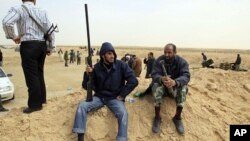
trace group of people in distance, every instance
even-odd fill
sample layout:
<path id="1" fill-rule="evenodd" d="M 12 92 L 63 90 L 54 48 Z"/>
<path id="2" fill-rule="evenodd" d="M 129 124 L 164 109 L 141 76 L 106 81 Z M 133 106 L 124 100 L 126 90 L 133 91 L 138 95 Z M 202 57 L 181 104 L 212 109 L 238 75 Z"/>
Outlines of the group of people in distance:
<path id="1" fill-rule="evenodd" d="M 64 53 L 60 47 L 60 50 L 58 52 L 61 63 L 62 62 L 64 58 L 65 66 L 66 67 L 70 66 L 68 64 L 68 63 L 73 64 L 74 64 L 75 61 L 77 65 L 81 65 L 81 54 L 79 50 L 75 53 L 74 49 L 69 50 L 71 51 L 66 50 Z"/>

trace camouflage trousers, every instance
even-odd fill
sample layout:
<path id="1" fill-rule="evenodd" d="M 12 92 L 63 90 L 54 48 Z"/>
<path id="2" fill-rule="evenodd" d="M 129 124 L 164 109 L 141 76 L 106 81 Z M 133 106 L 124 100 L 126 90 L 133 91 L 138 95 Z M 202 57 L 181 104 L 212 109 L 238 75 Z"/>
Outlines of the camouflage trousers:
<path id="1" fill-rule="evenodd" d="M 167 88 L 163 85 L 157 84 L 159 83 L 154 83 L 152 87 L 153 97 L 154 95 L 155 106 L 161 106 L 159 105 L 163 102 L 162 101 L 163 96 L 169 96 L 175 99 L 177 107 L 178 106 L 179 106 L 183 107 L 186 100 L 187 88 L 187 86 L 186 85 L 179 87 L 175 87 L 174 89 L 174 93 L 170 93 L 168 89 L 169 88 Z"/>

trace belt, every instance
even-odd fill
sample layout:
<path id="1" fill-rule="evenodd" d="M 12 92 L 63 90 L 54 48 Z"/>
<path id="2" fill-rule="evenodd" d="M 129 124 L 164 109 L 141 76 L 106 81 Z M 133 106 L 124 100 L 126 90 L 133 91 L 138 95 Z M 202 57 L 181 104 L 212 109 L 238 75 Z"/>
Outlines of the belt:
<path id="1" fill-rule="evenodd" d="M 31 40 L 29 41 L 23 41 L 20 43 L 42 43 L 46 41 L 38 40 Z"/>

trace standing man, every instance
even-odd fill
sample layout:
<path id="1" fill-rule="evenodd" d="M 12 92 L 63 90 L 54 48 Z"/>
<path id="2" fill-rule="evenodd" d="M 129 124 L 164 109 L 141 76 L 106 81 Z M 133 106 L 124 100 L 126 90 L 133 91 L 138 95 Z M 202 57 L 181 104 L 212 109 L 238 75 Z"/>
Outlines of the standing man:
<path id="1" fill-rule="evenodd" d="M 147 79 L 151 78 L 151 74 L 153 69 L 153 67 L 155 60 L 153 53 L 154 52 L 150 52 L 149 51 L 148 56 L 146 59 L 145 57 L 143 61 L 146 66 L 147 69 L 146 72 L 145 78 Z M 144 92 L 137 92 L 132 96 L 137 97 L 142 97 L 146 95 L 152 94 L 152 84 L 154 83 L 150 83 L 150 84 Z"/>
<path id="2" fill-rule="evenodd" d="M 3 65 L 3 54 L 0 48 L 0 67 L 4 66 Z"/>
<path id="3" fill-rule="evenodd" d="M 161 120 L 160 111 L 163 95 L 167 95 L 171 97 L 175 98 L 176 104 L 176 113 L 172 120 L 174 120 L 173 121 L 179 134 L 184 134 L 184 129 L 181 117 L 182 110 L 184 105 L 185 100 L 186 102 L 187 86 L 188 82 L 190 81 L 190 77 L 189 66 L 186 60 L 176 54 L 176 47 L 174 44 L 170 43 L 171 44 L 167 44 L 164 48 L 164 55 L 160 56 L 156 61 L 154 65 L 152 74 L 153 84 L 152 89 L 155 102 L 155 117 L 154 119 L 152 131 L 155 133 L 159 133 L 160 131 Z M 165 69 L 168 75 L 166 77 L 166 75 L 164 71 Z M 165 107 L 163 108 L 167 108 L 169 107 Z"/>
<path id="4" fill-rule="evenodd" d="M 151 78 L 151 74 L 153 69 L 153 65 L 155 61 L 155 59 L 153 53 L 154 52 L 150 52 L 149 51 L 148 56 L 147 58 L 143 58 L 145 59 L 143 60 L 145 65 L 146 65 L 147 70 L 146 71 L 146 76 L 145 77 L 146 79 Z"/>
<path id="5" fill-rule="evenodd" d="M 65 67 L 69 67 L 68 66 L 69 55 L 67 49 L 64 54 L 65 66 Z"/>
<path id="6" fill-rule="evenodd" d="M 39 24 L 43 26 L 43 28 L 48 30 L 51 24 L 45 11 L 42 10 L 36 6 L 36 0 L 22 0 L 24 6 L 27 8 L 29 13 L 26 11 L 23 6 L 12 7 L 4 18 L 2 22 L 5 33 L 7 39 L 11 39 L 17 44 L 21 43 L 20 48 L 20 52 L 22 64 L 23 69 L 29 96 L 28 99 L 28 108 L 23 109 L 23 112 L 28 114 L 42 109 L 42 104 L 46 102 L 46 91 L 44 77 L 44 63 L 46 56 L 51 54 L 51 51 L 47 51 L 46 43 L 44 39 L 44 33 L 29 15 L 30 12 L 33 17 Z M 14 29 L 16 24 L 18 34 L 15 33 Z M 54 36 L 52 33 L 52 44 L 54 44 Z"/>
<path id="7" fill-rule="evenodd" d="M 83 101 L 79 104 L 76 111 L 75 120 L 73 128 L 73 132 L 78 133 L 78 141 L 84 141 L 84 134 L 86 130 L 87 113 L 100 108 L 106 105 L 115 115 L 118 120 L 118 128 L 117 141 L 127 141 L 128 118 L 128 114 L 124 103 L 126 96 L 138 85 L 138 81 L 135 76 L 135 75 L 129 66 L 125 62 L 118 60 L 116 60 L 117 56 L 115 51 L 113 47 L 110 43 L 106 42 L 102 44 L 100 51 L 100 61 L 92 68 L 88 66 L 84 75 L 84 79 L 82 85 L 83 88 L 87 89 L 87 84 L 88 78 L 86 74 L 92 72 L 93 78 L 93 88 L 95 93 L 93 97 L 93 100 L 89 102 Z"/>
<path id="8" fill-rule="evenodd" d="M 75 54 L 73 49 L 72 48 L 69 54 L 70 58 L 70 63 L 69 61 L 70 65 L 72 63 L 74 63 L 74 61 L 75 55 L 73 54 Z"/>
<path id="9" fill-rule="evenodd" d="M 63 52 L 61 48 L 60 48 L 58 52 L 59 56 L 60 62 L 63 62 Z"/>
<path id="10" fill-rule="evenodd" d="M 77 51 L 77 56 L 76 54 L 77 58 L 77 65 L 80 65 L 81 63 L 81 55 L 80 51 Z"/>

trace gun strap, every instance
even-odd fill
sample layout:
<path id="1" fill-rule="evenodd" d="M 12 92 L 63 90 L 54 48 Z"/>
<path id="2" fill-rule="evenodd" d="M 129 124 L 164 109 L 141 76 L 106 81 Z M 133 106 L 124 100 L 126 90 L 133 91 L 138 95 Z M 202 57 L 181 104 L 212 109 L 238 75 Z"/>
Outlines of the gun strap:
<path id="1" fill-rule="evenodd" d="M 28 9 L 25 5 L 23 5 L 21 6 L 25 9 L 29 16 L 37 25 L 44 34 L 46 33 L 46 31 L 40 23 L 31 15 Z"/>

